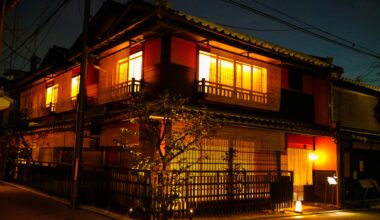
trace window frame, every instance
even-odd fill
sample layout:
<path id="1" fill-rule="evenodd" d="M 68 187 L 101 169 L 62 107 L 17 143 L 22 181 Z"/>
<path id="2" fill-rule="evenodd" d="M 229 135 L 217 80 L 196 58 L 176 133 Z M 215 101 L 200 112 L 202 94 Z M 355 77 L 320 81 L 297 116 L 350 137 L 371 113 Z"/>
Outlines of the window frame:
<path id="1" fill-rule="evenodd" d="M 48 84 L 45 91 L 45 105 L 47 109 L 51 112 L 53 112 L 55 111 L 55 107 L 58 101 L 58 91 L 59 85 L 57 84 Z"/>
<path id="2" fill-rule="evenodd" d="M 268 69 L 257 65 L 252 63 L 245 62 L 235 58 L 233 59 L 222 56 L 217 55 L 201 49 L 198 49 L 198 66 L 197 70 L 198 76 L 198 80 L 200 81 L 204 80 L 210 83 L 215 83 L 219 86 L 224 87 L 232 87 L 236 90 L 245 90 L 267 94 L 268 90 Z M 221 62 L 223 61 L 230 62 L 234 65 L 232 66 L 233 72 L 233 82 L 229 84 L 222 84 Z M 246 88 L 243 83 L 244 83 L 243 68 L 245 66 L 249 66 L 250 72 L 250 81 L 249 85 L 250 89 Z M 259 77 L 261 82 L 259 86 L 255 86 L 255 82 L 256 84 L 254 73 L 255 73 L 254 69 L 260 70 L 260 75 Z M 214 65 L 215 73 L 212 72 L 212 65 L 211 60 L 215 59 L 214 60 Z M 241 74 L 238 73 L 238 65 L 241 65 Z M 239 76 L 241 79 L 237 80 Z M 206 57 L 203 59 L 200 57 Z M 210 58 L 204 61 L 208 57 Z"/>
<path id="3" fill-rule="evenodd" d="M 133 53 L 126 57 L 119 60 L 118 59 L 117 65 L 116 76 L 114 82 L 115 86 L 116 85 L 124 83 L 128 83 L 128 84 L 132 81 L 133 77 L 136 80 L 140 80 L 142 79 L 143 71 L 143 52 L 144 51 L 140 50 L 138 51 Z"/>
<path id="4" fill-rule="evenodd" d="M 70 92 L 71 100 L 77 100 L 77 98 L 79 94 L 80 90 L 80 75 L 78 74 L 79 75 L 72 76 L 71 81 L 71 88 Z M 76 82 L 76 88 L 75 90 L 73 89 L 73 85 L 74 79 L 77 79 L 75 80 Z M 74 95 L 75 92 L 73 92 L 76 91 L 76 94 Z"/>

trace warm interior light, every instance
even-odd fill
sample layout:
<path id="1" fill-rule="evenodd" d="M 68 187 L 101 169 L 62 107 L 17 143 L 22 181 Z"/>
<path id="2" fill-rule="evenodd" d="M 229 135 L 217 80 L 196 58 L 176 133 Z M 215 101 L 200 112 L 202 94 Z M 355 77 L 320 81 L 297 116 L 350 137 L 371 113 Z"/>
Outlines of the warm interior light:
<path id="1" fill-rule="evenodd" d="M 302 212 L 302 202 L 300 201 L 296 201 L 295 210 L 295 212 L 300 213 Z"/>
<path id="2" fill-rule="evenodd" d="M 336 178 L 332 177 L 328 176 L 330 177 L 327 177 L 327 181 L 329 184 L 330 185 L 337 185 L 337 183 Z"/>
<path id="3" fill-rule="evenodd" d="M 46 89 L 46 107 L 51 107 L 53 111 L 53 106 L 49 106 L 52 104 L 53 105 L 57 103 L 58 87 L 58 85 L 56 84 L 52 86 L 51 86 Z"/>
<path id="4" fill-rule="evenodd" d="M 73 77 L 71 81 L 71 96 L 72 100 L 75 100 L 76 99 L 78 94 L 79 94 L 80 76 L 78 74 L 77 76 Z"/>
<path id="5" fill-rule="evenodd" d="M 132 80 L 132 78 L 135 78 L 135 80 L 141 80 L 142 72 L 142 51 L 137 52 L 129 56 L 129 69 L 128 80 Z"/>
<path id="6" fill-rule="evenodd" d="M 319 156 L 313 152 L 309 154 L 309 158 L 311 161 L 315 161 L 315 160 L 319 159 Z"/>
<path id="7" fill-rule="evenodd" d="M 200 50 L 199 57 L 199 80 L 206 79 L 204 80 L 209 81 L 210 69 L 211 62 L 211 58 L 209 54 L 205 52 L 201 51 Z"/>

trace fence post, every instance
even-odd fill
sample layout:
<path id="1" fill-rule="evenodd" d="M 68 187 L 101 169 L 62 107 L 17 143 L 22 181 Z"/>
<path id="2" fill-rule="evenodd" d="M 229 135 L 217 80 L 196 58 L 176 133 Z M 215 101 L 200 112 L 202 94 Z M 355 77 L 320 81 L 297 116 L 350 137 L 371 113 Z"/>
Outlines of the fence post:
<path id="1" fill-rule="evenodd" d="M 205 87 L 206 85 L 205 78 L 202 78 L 201 85 L 201 93 L 204 94 L 205 94 L 206 90 Z"/>
<path id="2" fill-rule="evenodd" d="M 233 194 L 233 188 L 234 190 L 233 183 L 234 185 L 233 176 L 233 167 L 234 149 L 231 147 L 229 147 L 228 152 L 228 178 L 227 185 L 228 183 L 227 189 L 228 203 L 230 208 L 232 208 Z"/>

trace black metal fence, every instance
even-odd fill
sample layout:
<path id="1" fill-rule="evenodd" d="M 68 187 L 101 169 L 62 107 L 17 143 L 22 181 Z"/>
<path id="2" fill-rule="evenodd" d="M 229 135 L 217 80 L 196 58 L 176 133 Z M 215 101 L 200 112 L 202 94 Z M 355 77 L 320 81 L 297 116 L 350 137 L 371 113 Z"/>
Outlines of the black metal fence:
<path id="1" fill-rule="evenodd" d="M 159 205 L 157 190 L 161 190 L 165 194 L 170 194 L 175 190 L 177 197 L 172 207 L 173 217 L 184 217 L 188 215 L 190 209 L 194 210 L 194 215 L 200 216 L 211 215 L 222 215 L 265 210 L 276 210 L 292 206 L 293 178 L 291 171 L 241 171 L 237 172 L 219 171 L 188 171 L 181 173 L 185 182 L 179 183 L 173 180 L 171 171 L 165 171 L 165 178 L 160 183 L 162 187 L 157 187 L 159 183 L 157 175 L 149 171 L 143 171 L 115 168 L 82 169 L 80 183 L 80 199 L 81 203 L 126 213 L 131 207 L 137 216 L 146 216 L 152 214 L 147 211 L 152 210 Z M 25 185 L 56 196 L 69 199 L 70 191 L 71 167 L 50 163 L 18 163 L 15 181 L 20 184 Z"/>

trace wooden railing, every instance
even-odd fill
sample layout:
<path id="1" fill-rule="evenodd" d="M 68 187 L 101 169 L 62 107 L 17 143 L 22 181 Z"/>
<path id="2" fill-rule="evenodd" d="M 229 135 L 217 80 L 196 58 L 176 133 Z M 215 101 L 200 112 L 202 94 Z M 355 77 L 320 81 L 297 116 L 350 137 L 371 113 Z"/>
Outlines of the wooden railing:
<path id="1" fill-rule="evenodd" d="M 132 80 L 128 81 L 118 84 L 114 85 L 111 89 L 112 89 L 112 97 L 123 97 L 129 95 L 127 94 L 131 94 L 136 93 L 141 91 L 141 81 L 135 80 L 133 77 Z"/>
<path id="2" fill-rule="evenodd" d="M 141 80 L 135 80 L 133 77 L 132 80 L 121 83 L 114 85 L 111 87 L 104 88 L 99 91 L 99 99 L 101 103 L 116 101 L 118 101 L 127 99 L 130 95 L 141 92 L 142 90 L 143 85 L 143 81 Z"/>
<path id="3" fill-rule="evenodd" d="M 198 92 L 202 94 L 206 94 L 219 96 L 221 97 L 256 103 L 264 104 L 268 103 L 268 94 L 266 93 L 259 92 L 231 86 L 220 84 L 213 82 L 207 81 L 203 78 L 202 80 L 198 82 Z"/>

